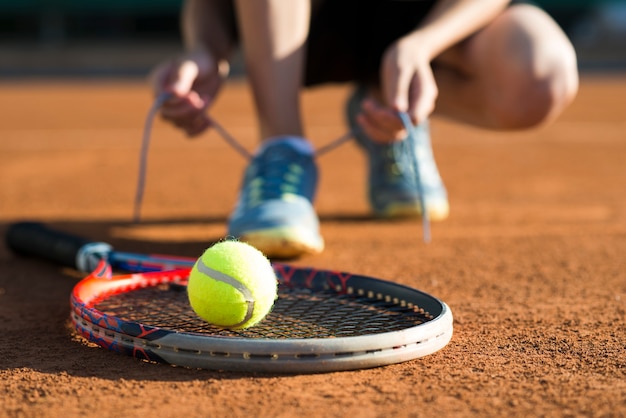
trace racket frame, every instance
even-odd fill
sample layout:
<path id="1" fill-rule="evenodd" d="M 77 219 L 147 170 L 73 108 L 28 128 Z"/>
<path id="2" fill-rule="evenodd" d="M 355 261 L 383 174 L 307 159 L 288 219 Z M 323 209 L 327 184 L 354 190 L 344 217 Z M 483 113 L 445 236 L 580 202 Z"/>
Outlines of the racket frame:
<path id="1" fill-rule="evenodd" d="M 214 369 L 249 372 L 290 373 L 311 373 L 358 369 L 398 363 L 432 354 L 448 344 L 453 335 L 453 318 L 449 307 L 439 299 L 413 288 L 392 282 L 343 272 L 297 267 L 287 264 L 273 263 L 279 282 L 284 286 L 315 291 L 332 291 L 340 295 L 353 295 L 370 300 L 372 305 L 390 303 L 426 318 L 425 322 L 402 329 L 355 336 L 341 336 L 334 338 L 255 338 L 233 337 L 160 328 L 107 314 L 94 307 L 99 301 L 117 294 L 153 286 L 186 286 L 187 276 L 196 259 L 164 255 L 148 255 L 116 251 L 107 243 L 95 242 L 69 234 L 52 230 L 40 224 L 26 222 L 12 225 L 7 231 L 7 245 L 17 253 L 38 257 L 59 264 L 85 271 L 89 275 L 75 285 L 70 298 L 71 320 L 77 332 L 87 340 L 110 350 L 127 354 L 145 360 L 193 368 Z M 127 270 L 128 274 L 113 274 L 119 270 Z"/>
<path id="2" fill-rule="evenodd" d="M 427 307 L 426 314 L 434 316 L 431 320 L 404 330 L 359 336 L 331 338 L 303 338 L 277 339 L 228 337 L 190 332 L 173 331 L 112 317 L 94 308 L 94 302 L 111 295 L 147 287 L 171 284 L 185 286 L 189 268 L 166 271 L 152 271 L 112 276 L 110 264 L 103 260 L 97 270 L 76 285 L 71 296 L 71 320 L 76 331 L 88 340 L 110 350 L 130 355 L 136 358 L 191 368 L 212 369 L 247 372 L 292 373 L 314 373 L 360 369 L 398 363 L 429 355 L 446 346 L 452 337 L 453 328 L 451 311 L 445 303 L 425 293 L 409 287 L 369 277 L 337 272 L 298 268 L 284 264 L 273 264 L 280 282 L 298 272 L 310 282 L 317 274 L 320 280 L 328 280 L 324 276 L 339 278 L 329 286 L 338 292 L 367 293 L 375 299 L 389 300 L 403 293 L 410 297 L 397 303 L 419 311 Z M 111 257 L 116 263 L 145 267 L 154 265 L 150 260 L 173 261 L 167 256 L 155 258 L 140 256 L 136 259 L 133 253 L 117 253 Z M 178 262 L 184 265 L 192 261 L 179 258 Z M 395 295 L 389 295 L 387 289 L 392 289 Z"/>

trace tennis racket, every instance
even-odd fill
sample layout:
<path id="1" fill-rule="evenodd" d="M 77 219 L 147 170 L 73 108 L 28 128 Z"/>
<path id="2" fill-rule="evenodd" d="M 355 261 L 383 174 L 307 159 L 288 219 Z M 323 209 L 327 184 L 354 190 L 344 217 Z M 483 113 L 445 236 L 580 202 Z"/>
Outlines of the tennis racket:
<path id="1" fill-rule="evenodd" d="M 361 275 L 273 263 L 279 283 L 279 295 L 273 310 L 260 324 L 245 330 L 230 330 L 211 326 L 195 315 L 188 302 L 186 291 L 187 277 L 195 259 L 190 258 L 117 252 L 109 245 L 53 230 L 37 223 L 19 223 L 11 226 L 7 233 L 7 244 L 14 251 L 23 255 L 34 256 L 90 273 L 74 287 L 70 298 L 72 323 L 76 331 L 86 339 L 107 349 L 148 361 L 192 368 L 253 372 L 286 373 L 314 373 L 368 368 L 403 362 L 432 354 L 447 345 L 453 334 L 452 313 L 445 303 L 421 291 L 395 283 Z"/>

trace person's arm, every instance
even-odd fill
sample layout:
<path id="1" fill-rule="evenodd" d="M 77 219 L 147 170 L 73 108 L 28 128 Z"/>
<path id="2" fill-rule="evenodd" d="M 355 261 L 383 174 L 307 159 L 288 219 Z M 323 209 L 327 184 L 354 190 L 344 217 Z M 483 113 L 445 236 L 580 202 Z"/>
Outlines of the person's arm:
<path id="1" fill-rule="evenodd" d="M 362 106 L 362 111 L 357 119 L 363 130 L 373 139 L 380 142 L 385 142 L 402 139 L 407 135 L 396 112 L 408 112 L 413 122 L 417 124 L 424 122 L 434 110 L 438 90 L 432 70 L 431 63 L 438 55 L 487 25 L 503 11 L 510 1 L 506 0 L 439 0 L 417 28 L 390 45 L 383 56 L 381 70 L 380 96 L 375 100 L 365 100 Z"/>
<path id="2" fill-rule="evenodd" d="M 228 0 L 187 0 L 183 7 L 181 18 L 181 26 L 185 49 L 182 55 L 166 61 L 156 67 L 152 74 L 152 81 L 156 96 L 165 92 L 173 94 L 172 98 L 165 102 L 161 110 L 162 117 L 182 129 L 190 136 L 196 136 L 211 125 L 205 110 L 210 106 L 229 70 L 228 62 L 235 47 L 234 30 L 231 23 L 233 19 Z"/>
<path id="3" fill-rule="evenodd" d="M 234 41 L 235 31 L 231 24 L 235 18 L 229 0 L 185 0 L 181 15 L 181 31 L 185 49 L 188 53 L 201 52 L 210 54 L 218 64 L 226 67 L 236 46 Z"/>
<path id="4" fill-rule="evenodd" d="M 427 67 L 438 55 L 488 24 L 505 9 L 511 0 L 439 0 L 430 12 L 415 30 L 400 39 L 388 49 L 383 59 L 381 81 L 384 97 L 388 105 L 399 111 L 408 111 L 418 122 L 423 120 L 432 112 L 436 95 L 436 86 L 423 86 L 424 89 L 434 88 L 434 92 L 423 92 L 430 95 L 425 98 L 419 88 L 421 72 L 431 72 Z M 431 74 L 424 74 L 424 82 L 428 84 L 435 83 Z"/>
<path id="5" fill-rule="evenodd" d="M 509 4 L 511 0 L 439 0 L 427 16 L 414 31 L 403 38 L 407 40 L 412 39 L 429 53 L 431 60 L 450 47 L 492 22 Z"/>

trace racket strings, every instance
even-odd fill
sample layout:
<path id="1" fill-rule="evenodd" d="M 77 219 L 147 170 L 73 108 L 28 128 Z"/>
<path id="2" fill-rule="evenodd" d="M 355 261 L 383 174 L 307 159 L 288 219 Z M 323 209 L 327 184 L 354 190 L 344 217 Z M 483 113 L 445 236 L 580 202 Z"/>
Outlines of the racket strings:
<path id="1" fill-rule="evenodd" d="M 313 291 L 306 289 L 281 289 L 278 299 L 271 313 L 257 326 L 244 330 L 230 330 L 211 326 L 196 316 L 189 306 L 186 292 L 179 289 L 173 290 L 165 286 L 137 290 L 112 296 L 99 302 L 94 308 L 110 316 L 153 327 L 177 331 L 229 337 L 282 339 L 331 338 L 359 336 L 407 329 L 431 320 L 432 316 L 417 309 L 412 309 L 392 302 L 353 295 L 340 295 L 332 291 Z"/>

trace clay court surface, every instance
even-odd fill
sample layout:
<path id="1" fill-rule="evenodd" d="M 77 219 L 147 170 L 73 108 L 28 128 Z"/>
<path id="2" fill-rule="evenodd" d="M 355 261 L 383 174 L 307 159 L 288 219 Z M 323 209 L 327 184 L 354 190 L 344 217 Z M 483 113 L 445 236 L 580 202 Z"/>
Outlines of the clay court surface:
<path id="1" fill-rule="evenodd" d="M 143 362 L 85 344 L 68 328 L 68 295 L 79 277 L 75 272 L 38 261 L 16 258 L 0 243 L 0 417 L 108 417 L 131 416 L 176 417 L 334 416 L 338 417 L 561 416 L 626 417 L 626 77 L 591 75 L 583 77 L 579 98 L 553 126 L 515 134 L 480 131 L 441 120 L 433 120 L 434 149 L 450 195 L 450 219 L 432 226 L 433 243 L 422 244 L 420 221 L 386 222 L 370 218 L 365 198 L 364 158 L 352 142 L 319 158 L 322 178 L 316 203 L 327 245 L 324 254 L 297 259 L 292 263 L 369 275 L 417 287 L 442 299 L 453 309 L 455 333 L 449 345 L 431 356 L 401 364 L 361 371 L 288 376 L 193 370 Z M 225 221 L 234 204 L 245 161 L 213 132 L 191 142 L 159 120 L 155 125 L 142 224 L 132 224 L 131 218 L 142 126 L 152 96 L 143 80 L 78 82 L 6 81 L 0 86 L 0 234 L 10 222 L 24 218 L 43 221 L 56 227 L 115 244 L 119 250 L 170 253 L 194 257 L 225 234 Z M 318 147 L 346 132 L 341 105 L 349 89 L 334 87 L 312 91 L 304 97 L 308 134 Z M 246 84 L 236 81 L 227 86 L 211 114 L 249 149 L 256 148 L 256 125 Z"/>

